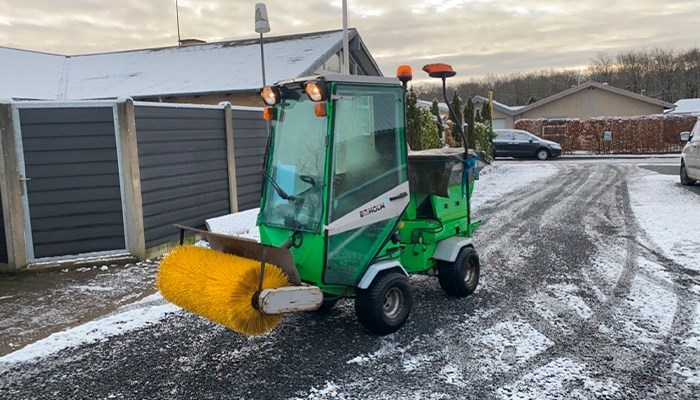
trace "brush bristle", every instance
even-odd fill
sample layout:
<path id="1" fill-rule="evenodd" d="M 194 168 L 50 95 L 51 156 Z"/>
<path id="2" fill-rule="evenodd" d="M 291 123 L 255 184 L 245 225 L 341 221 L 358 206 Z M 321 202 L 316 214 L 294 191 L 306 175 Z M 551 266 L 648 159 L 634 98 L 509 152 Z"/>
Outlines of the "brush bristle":
<path id="1" fill-rule="evenodd" d="M 282 315 L 265 315 L 253 307 L 252 300 L 258 289 L 260 273 L 260 262 L 254 260 L 195 246 L 185 246 L 177 248 L 162 260 L 156 280 L 156 284 L 165 299 L 189 311 L 207 318 L 240 333 L 250 336 L 260 335 L 273 329 L 282 320 Z M 262 289 L 289 286 L 287 275 L 277 266 L 266 264 Z"/>

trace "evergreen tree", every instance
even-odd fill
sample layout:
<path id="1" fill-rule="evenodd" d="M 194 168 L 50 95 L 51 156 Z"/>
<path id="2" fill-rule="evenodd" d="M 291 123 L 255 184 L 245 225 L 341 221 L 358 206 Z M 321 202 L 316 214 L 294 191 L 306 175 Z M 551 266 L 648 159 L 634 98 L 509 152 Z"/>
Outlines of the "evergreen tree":
<path id="1" fill-rule="evenodd" d="M 432 148 L 437 148 L 441 147 L 441 142 L 438 133 L 438 123 L 430 110 L 418 106 L 416 93 L 411 89 L 408 93 L 406 103 L 406 132 L 408 144 L 411 150 L 417 151 Z"/>
<path id="2" fill-rule="evenodd" d="M 481 111 L 482 122 L 490 126 L 492 123 L 491 106 L 489 102 L 490 101 L 485 101 L 482 106 Z"/>
<path id="3" fill-rule="evenodd" d="M 438 136 L 443 139 L 444 132 L 445 130 L 439 110 L 438 101 L 434 98 L 431 108 L 431 113 L 437 118 Z"/>
<path id="4" fill-rule="evenodd" d="M 467 130 L 468 148 L 475 148 L 476 144 L 475 130 L 474 128 L 475 124 L 474 111 L 474 105 L 470 96 L 464 109 L 464 120 L 467 125 Z"/>
<path id="5" fill-rule="evenodd" d="M 411 87 L 408 93 L 406 103 L 406 134 L 409 147 L 413 150 L 420 150 L 421 146 L 421 132 L 420 111 L 417 102 L 417 96 Z"/>
<path id="6" fill-rule="evenodd" d="M 474 116 L 475 118 L 475 123 L 483 123 L 482 112 L 483 106 L 483 102 L 481 108 L 475 110 Z"/>
<path id="7" fill-rule="evenodd" d="M 475 148 L 482 151 L 485 161 L 490 162 L 493 158 L 493 140 L 496 136 L 493 131 L 492 124 L 491 109 L 489 101 L 485 101 L 482 105 L 480 112 L 475 113 L 483 121 L 475 123 L 474 134 Z"/>
<path id="8" fill-rule="evenodd" d="M 421 127 L 420 136 L 420 147 L 416 150 L 422 150 L 442 147 L 440 139 L 438 135 L 438 123 L 435 117 L 430 110 L 423 108 L 419 109 L 419 118 Z"/>
<path id="9" fill-rule="evenodd" d="M 462 144 L 463 141 L 460 128 L 463 125 L 462 118 L 460 111 L 462 109 L 461 100 L 457 93 L 458 92 L 453 92 L 453 96 L 450 104 L 454 114 L 451 112 L 449 117 L 455 124 L 451 132 L 454 139 L 457 143 Z"/>

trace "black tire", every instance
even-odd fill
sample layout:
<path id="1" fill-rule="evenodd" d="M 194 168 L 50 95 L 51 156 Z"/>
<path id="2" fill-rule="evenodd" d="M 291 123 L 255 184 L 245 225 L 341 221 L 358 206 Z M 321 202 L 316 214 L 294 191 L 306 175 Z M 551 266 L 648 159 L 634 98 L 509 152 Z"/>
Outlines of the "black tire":
<path id="1" fill-rule="evenodd" d="M 375 278 L 371 285 L 366 289 L 358 289 L 355 300 L 355 311 L 359 322 L 374 334 L 385 335 L 396 331 L 404 325 L 410 313 L 412 305 L 412 290 L 407 277 L 399 272 L 387 272 Z"/>
<path id="2" fill-rule="evenodd" d="M 536 153 L 536 157 L 540 160 L 543 161 L 547 160 L 550 156 L 550 155 L 547 149 L 541 148 L 542 149 L 538 149 Z"/>
<path id="3" fill-rule="evenodd" d="M 480 264 L 477 252 L 473 247 L 463 247 L 460 251 L 455 261 L 451 263 L 449 262 L 441 263 L 438 267 L 438 277 L 441 288 L 450 296 L 465 297 L 473 293 L 478 284 L 480 272 Z"/>
<path id="4" fill-rule="evenodd" d="M 681 162 L 680 173 L 680 181 L 682 185 L 691 186 L 695 184 L 695 181 L 689 178 L 687 174 L 686 168 L 684 162 Z"/>

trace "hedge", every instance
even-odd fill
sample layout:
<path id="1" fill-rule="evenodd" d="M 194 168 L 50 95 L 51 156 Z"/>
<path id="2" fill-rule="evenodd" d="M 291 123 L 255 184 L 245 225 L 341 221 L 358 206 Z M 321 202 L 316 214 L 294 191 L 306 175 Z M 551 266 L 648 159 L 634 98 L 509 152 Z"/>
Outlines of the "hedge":
<path id="1" fill-rule="evenodd" d="M 585 120 L 575 119 L 522 119 L 515 122 L 514 128 L 524 130 L 546 139 L 560 143 L 564 152 L 569 153 L 579 151 L 594 153 L 643 154 L 673 153 L 681 151 L 684 145 L 680 140 L 680 133 L 692 129 L 698 117 L 693 115 L 675 114 L 665 114 L 628 117 L 598 117 Z M 604 131 L 611 131 L 613 141 L 607 142 L 603 141 Z"/>

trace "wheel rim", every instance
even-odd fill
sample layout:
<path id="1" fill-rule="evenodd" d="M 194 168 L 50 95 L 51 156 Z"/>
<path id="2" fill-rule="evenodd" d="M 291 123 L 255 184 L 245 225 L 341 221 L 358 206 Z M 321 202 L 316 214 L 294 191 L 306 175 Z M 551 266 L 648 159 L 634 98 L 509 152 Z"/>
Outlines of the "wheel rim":
<path id="1" fill-rule="evenodd" d="M 471 261 L 467 261 L 467 266 L 464 277 L 464 281 L 467 286 L 471 286 L 472 285 L 476 275 L 475 268 L 475 264 Z"/>
<path id="2" fill-rule="evenodd" d="M 543 150 L 538 152 L 538 158 L 541 160 L 546 160 L 547 158 L 547 152 Z"/>
<path id="3" fill-rule="evenodd" d="M 395 287 L 388 290 L 385 296 L 383 307 L 383 310 L 386 317 L 390 319 L 396 319 L 402 312 L 404 307 L 405 301 L 403 294 L 401 290 Z"/>

